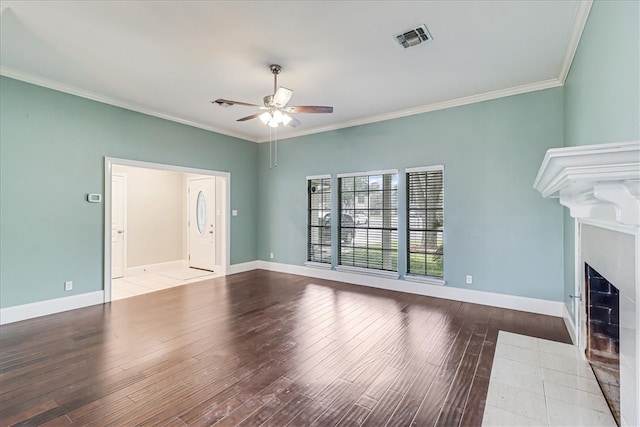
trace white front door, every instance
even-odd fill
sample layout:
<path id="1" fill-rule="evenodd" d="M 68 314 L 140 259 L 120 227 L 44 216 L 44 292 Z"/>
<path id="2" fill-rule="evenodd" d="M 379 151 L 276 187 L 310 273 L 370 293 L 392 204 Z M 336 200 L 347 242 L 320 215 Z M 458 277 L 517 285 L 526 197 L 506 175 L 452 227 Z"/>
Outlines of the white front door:
<path id="1" fill-rule="evenodd" d="M 216 237 L 215 222 L 215 177 L 209 178 L 190 178 L 188 181 L 188 197 L 189 201 L 188 206 L 189 215 L 188 224 L 189 248 L 189 267 L 213 271 L 215 263 L 215 241 Z"/>
<path id="2" fill-rule="evenodd" d="M 111 218 L 112 222 L 111 227 L 111 240 L 112 244 L 111 257 L 111 278 L 123 277 L 125 268 L 125 242 L 126 236 L 125 232 L 126 192 L 126 176 L 113 174 L 112 177 L 112 198 L 111 202 L 112 210 Z"/>

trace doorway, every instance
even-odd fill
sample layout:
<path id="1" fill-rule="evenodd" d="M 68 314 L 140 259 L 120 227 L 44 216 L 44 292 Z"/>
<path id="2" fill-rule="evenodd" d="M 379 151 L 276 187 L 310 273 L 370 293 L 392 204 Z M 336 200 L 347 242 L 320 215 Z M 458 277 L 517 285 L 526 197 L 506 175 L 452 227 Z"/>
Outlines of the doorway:
<path id="1" fill-rule="evenodd" d="M 105 261 L 104 275 L 105 303 L 119 296 L 114 294 L 124 282 L 134 282 L 133 278 L 139 278 L 141 284 L 146 285 L 152 280 L 159 288 L 179 285 L 209 278 L 212 274 L 225 275 L 229 264 L 229 221 L 227 212 L 229 204 L 229 173 L 112 158 L 105 158 Z M 200 192 L 201 237 L 205 238 L 197 248 L 195 266 L 204 270 L 190 270 L 191 240 L 189 229 L 198 229 L 198 196 Z M 195 198 L 192 208 L 189 187 L 196 185 Z M 166 285 L 159 283 L 167 279 Z"/>

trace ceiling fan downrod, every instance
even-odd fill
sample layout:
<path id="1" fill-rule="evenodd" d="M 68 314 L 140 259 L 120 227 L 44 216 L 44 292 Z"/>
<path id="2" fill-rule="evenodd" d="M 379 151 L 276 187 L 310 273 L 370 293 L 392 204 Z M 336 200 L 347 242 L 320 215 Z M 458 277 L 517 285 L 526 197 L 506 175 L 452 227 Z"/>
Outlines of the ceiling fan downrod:
<path id="1" fill-rule="evenodd" d="M 282 68 L 280 65 L 276 64 L 271 64 L 270 67 L 270 69 L 272 73 L 274 76 L 274 85 L 273 94 L 275 94 L 277 90 L 277 77 L 279 73 L 280 73 Z"/>

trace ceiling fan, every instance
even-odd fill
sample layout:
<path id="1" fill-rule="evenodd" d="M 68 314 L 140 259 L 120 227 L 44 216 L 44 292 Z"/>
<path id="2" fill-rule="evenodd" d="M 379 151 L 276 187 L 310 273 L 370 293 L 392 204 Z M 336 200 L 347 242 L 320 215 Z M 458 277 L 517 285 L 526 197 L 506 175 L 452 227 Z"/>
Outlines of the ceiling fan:
<path id="1" fill-rule="evenodd" d="M 333 113 L 333 107 L 329 106 L 286 106 L 293 94 L 293 91 L 284 87 L 278 87 L 277 82 L 277 77 L 281 70 L 281 66 L 273 63 L 269 68 L 274 76 L 274 93 L 263 98 L 263 106 L 255 104 L 224 99 L 218 99 L 211 102 L 223 106 L 239 105 L 252 107 L 256 107 L 262 111 L 236 120 L 240 122 L 258 118 L 266 125 L 276 128 L 281 125 L 296 127 L 302 123 L 299 120 L 289 114 L 294 113 Z"/>

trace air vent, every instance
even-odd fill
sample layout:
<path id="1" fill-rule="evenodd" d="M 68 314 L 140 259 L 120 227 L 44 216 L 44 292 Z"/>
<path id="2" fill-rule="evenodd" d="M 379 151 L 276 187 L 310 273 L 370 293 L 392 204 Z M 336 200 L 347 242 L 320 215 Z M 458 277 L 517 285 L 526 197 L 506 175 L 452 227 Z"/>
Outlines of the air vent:
<path id="1" fill-rule="evenodd" d="M 425 25 L 421 25 L 421 26 L 396 36 L 398 43 L 405 48 L 408 48 L 433 39 L 429 31 Z"/>

